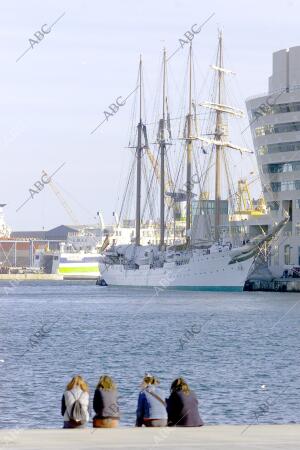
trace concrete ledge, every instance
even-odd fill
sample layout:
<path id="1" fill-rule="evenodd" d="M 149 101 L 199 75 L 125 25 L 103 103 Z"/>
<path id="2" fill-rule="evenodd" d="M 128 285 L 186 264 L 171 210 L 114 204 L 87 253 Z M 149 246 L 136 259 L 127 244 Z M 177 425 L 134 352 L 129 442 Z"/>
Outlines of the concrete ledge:
<path id="1" fill-rule="evenodd" d="M 135 428 L 101 429 L 61 430 L 54 429 L 40 430 L 17 429 L 11 430 L 0 429 L 0 448 L 10 450 L 58 450 L 69 449 L 73 450 L 126 449 L 153 450 L 161 448 L 167 450 L 184 450 L 188 449 L 223 450 L 300 450 L 300 425 L 235 425 L 205 426 L 201 428 Z"/>

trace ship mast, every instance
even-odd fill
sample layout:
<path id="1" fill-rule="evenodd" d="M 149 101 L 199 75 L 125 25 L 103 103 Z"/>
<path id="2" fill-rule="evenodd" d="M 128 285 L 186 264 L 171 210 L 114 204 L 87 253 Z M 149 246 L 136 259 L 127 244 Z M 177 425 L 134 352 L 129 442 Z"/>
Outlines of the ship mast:
<path id="1" fill-rule="evenodd" d="M 165 132 L 166 110 L 165 112 L 166 92 L 166 51 L 164 48 L 163 59 L 163 97 L 162 114 L 162 118 L 160 134 L 160 183 L 160 247 L 163 248 L 164 244 L 165 236 L 164 238 L 165 232 L 165 153 L 166 147 Z"/>
<path id="2" fill-rule="evenodd" d="M 218 144 L 216 147 L 215 175 L 215 219 L 214 223 L 215 231 L 215 240 L 218 241 L 220 237 L 220 223 L 221 213 L 220 209 L 221 205 L 221 159 L 222 145 Z M 222 103 L 222 96 L 223 80 L 224 72 L 222 71 L 223 67 L 223 54 L 222 31 L 219 32 L 218 47 L 217 62 L 216 64 L 218 68 L 218 84 L 217 101 L 220 106 Z M 222 141 L 223 128 L 222 117 L 222 110 L 216 110 L 216 120 L 215 139 L 221 143 Z"/>
<path id="3" fill-rule="evenodd" d="M 215 173 L 215 218 L 214 216 L 215 239 L 217 242 L 220 238 L 221 212 L 221 161 L 223 149 L 227 148 L 239 151 L 241 153 L 254 153 L 247 148 L 236 145 L 229 141 L 228 130 L 223 119 L 224 114 L 234 116 L 240 118 L 244 116 L 243 111 L 240 110 L 225 104 L 224 91 L 224 74 L 235 74 L 231 70 L 225 69 L 223 65 L 223 39 L 222 32 L 219 30 L 218 39 L 218 48 L 216 61 L 216 65 L 211 66 L 217 73 L 217 87 L 216 98 L 214 98 L 214 103 L 206 102 L 202 103 L 201 106 L 214 110 L 216 114 L 216 124 L 214 132 L 214 138 L 212 139 L 202 136 L 196 138 L 207 144 L 214 145 L 216 150 Z"/>
<path id="4" fill-rule="evenodd" d="M 186 178 L 186 243 L 190 245 L 191 237 L 190 239 L 191 223 L 191 199 L 192 195 L 191 188 L 191 183 L 192 161 L 192 44 L 190 44 L 189 57 L 189 111 L 187 117 L 187 137 L 186 141 L 187 145 L 187 155 Z"/>
<path id="5" fill-rule="evenodd" d="M 140 55 L 139 72 L 139 122 L 137 127 L 138 129 L 138 137 L 136 150 L 137 166 L 137 174 L 136 197 L 136 215 L 135 226 L 136 230 L 135 231 L 136 237 L 135 242 L 138 247 L 140 244 L 140 237 L 141 215 L 141 172 L 142 152 L 143 148 L 142 143 L 142 134 L 143 130 L 142 117 L 142 58 Z"/>

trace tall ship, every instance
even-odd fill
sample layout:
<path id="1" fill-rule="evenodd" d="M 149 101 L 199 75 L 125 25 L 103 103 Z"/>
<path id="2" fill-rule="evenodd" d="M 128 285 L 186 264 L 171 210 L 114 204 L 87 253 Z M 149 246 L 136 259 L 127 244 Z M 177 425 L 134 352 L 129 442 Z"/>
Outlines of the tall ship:
<path id="1" fill-rule="evenodd" d="M 138 81 L 138 123 L 134 148 L 135 186 L 135 240 L 125 245 L 109 245 L 102 254 L 100 261 L 100 270 L 103 281 L 109 285 L 122 286 L 138 286 L 201 290 L 243 290 L 244 284 L 255 259 L 263 247 L 267 246 L 283 227 L 288 219 L 284 217 L 267 232 L 242 243 L 233 238 L 230 229 L 226 231 L 222 225 L 223 210 L 222 185 L 224 174 L 230 179 L 227 151 L 249 152 L 251 151 L 230 142 L 227 117 L 240 118 L 243 112 L 226 104 L 225 76 L 232 73 L 223 67 L 223 35 L 219 31 L 216 62 L 212 67 L 214 77 L 211 101 L 200 104 L 202 108 L 208 111 L 209 127 L 205 133 L 198 133 L 196 103 L 194 99 L 193 81 L 192 45 L 190 43 L 187 73 L 187 112 L 184 117 L 182 134 L 179 138 L 183 144 L 175 159 L 181 161 L 180 166 L 174 177 L 178 181 L 180 172 L 184 178 L 184 189 L 179 189 L 177 183 L 169 179 L 169 168 L 168 153 L 175 140 L 172 137 L 167 84 L 167 55 L 164 49 L 162 68 L 162 82 L 161 115 L 158 121 L 158 131 L 154 144 L 157 148 L 157 158 L 152 157 L 153 175 L 159 182 L 159 230 L 160 236 L 158 245 L 141 245 L 141 225 L 144 214 L 142 202 L 142 180 L 146 178 L 146 191 L 144 195 L 146 203 L 151 197 L 150 188 L 152 176 L 150 182 L 145 173 L 143 162 L 144 157 L 151 154 L 147 131 L 147 126 L 143 117 L 143 93 L 142 59 L 140 59 Z M 184 204 L 184 212 L 180 220 L 184 220 L 184 238 L 181 243 L 176 240 L 171 245 L 167 235 L 169 228 L 169 210 L 173 211 L 174 231 L 176 228 L 178 211 Z M 199 151 L 195 153 L 194 149 L 196 145 L 201 149 L 203 158 L 209 157 L 199 170 Z M 208 182 L 213 183 L 214 198 L 212 198 L 205 188 Z M 212 204 L 213 214 L 208 217 L 202 210 Z M 197 173 L 198 197 L 193 193 Z M 232 194 L 229 188 L 228 197 Z"/>

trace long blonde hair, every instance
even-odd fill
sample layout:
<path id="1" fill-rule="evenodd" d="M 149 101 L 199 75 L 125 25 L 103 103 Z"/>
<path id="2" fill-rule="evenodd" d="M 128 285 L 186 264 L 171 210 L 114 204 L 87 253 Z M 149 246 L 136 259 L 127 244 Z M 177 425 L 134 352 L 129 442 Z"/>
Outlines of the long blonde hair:
<path id="1" fill-rule="evenodd" d="M 102 375 L 104 376 L 101 376 L 97 385 L 98 390 L 100 388 L 106 391 L 115 390 L 117 389 L 117 387 L 115 383 L 111 377 L 107 375 Z"/>
<path id="2" fill-rule="evenodd" d="M 185 380 L 181 377 L 174 380 L 171 386 L 171 392 L 173 392 L 182 391 L 184 394 L 189 395 L 190 391 L 190 389 L 188 385 Z"/>
<path id="3" fill-rule="evenodd" d="M 67 385 L 66 389 L 68 390 L 72 390 L 73 388 L 77 386 L 80 387 L 83 392 L 88 392 L 89 390 L 88 385 L 85 381 L 80 375 L 75 375 Z"/>

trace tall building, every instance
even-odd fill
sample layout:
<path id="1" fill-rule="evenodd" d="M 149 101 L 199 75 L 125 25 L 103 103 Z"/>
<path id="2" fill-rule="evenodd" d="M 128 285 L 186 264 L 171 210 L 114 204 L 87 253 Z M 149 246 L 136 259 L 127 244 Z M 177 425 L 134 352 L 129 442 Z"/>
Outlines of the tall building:
<path id="1" fill-rule="evenodd" d="M 300 265 L 300 46 L 278 51 L 273 54 L 273 72 L 269 79 L 269 92 L 250 98 L 246 102 L 254 145 L 267 206 L 275 220 L 279 220 L 282 216 L 284 210 L 288 212 L 290 219 L 278 241 L 274 243 L 269 262 L 270 270 L 276 275 L 282 275 L 283 270 L 294 265 Z"/>

